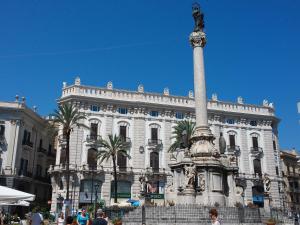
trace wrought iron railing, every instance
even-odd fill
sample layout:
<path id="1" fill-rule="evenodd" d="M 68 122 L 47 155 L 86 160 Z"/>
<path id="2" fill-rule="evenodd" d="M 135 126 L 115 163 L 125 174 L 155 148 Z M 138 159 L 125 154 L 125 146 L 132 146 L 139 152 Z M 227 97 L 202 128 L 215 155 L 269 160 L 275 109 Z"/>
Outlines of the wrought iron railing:
<path id="1" fill-rule="evenodd" d="M 148 145 L 162 145 L 162 140 L 160 139 L 148 139 Z"/>

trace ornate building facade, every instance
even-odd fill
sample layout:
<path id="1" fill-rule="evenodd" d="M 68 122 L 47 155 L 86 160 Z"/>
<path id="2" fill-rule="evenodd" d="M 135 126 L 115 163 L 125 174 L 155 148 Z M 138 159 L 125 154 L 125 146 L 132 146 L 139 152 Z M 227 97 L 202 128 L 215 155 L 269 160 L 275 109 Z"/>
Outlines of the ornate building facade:
<path id="1" fill-rule="evenodd" d="M 280 157 L 281 155 L 282 169 L 283 184 L 284 194 L 284 200 L 283 202 L 284 208 L 291 212 L 298 212 L 299 214 L 300 208 L 300 167 L 299 162 L 300 156 L 296 151 L 295 149 L 293 150 L 281 150 Z"/>
<path id="2" fill-rule="evenodd" d="M 55 163 L 55 152 L 52 140 L 47 133 L 47 121 L 36 113 L 36 108 L 33 110 L 29 108 L 25 105 L 25 97 L 20 102 L 17 95 L 15 102 L 0 102 L 0 184 L 15 189 L 31 193 L 36 195 L 36 202 L 42 202 L 46 204 L 51 198 L 51 192 L 52 194 L 50 179 L 48 172 L 49 165 Z"/>
<path id="3" fill-rule="evenodd" d="M 164 89 L 162 94 L 145 92 L 143 86 L 139 85 L 137 91 L 130 91 L 114 89 L 111 81 L 105 88 L 101 88 L 82 85 L 80 78 L 76 78 L 75 83 L 69 86 L 64 82 L 59 104 L 70 103 L 76 104 L 80 111 L 86 114 L 88 118 L 84 122 L 90 129 L 80 127 L 72 131 L 70 142 L 70 190 L 73 207 L 77 208 L 95 202 L 95 188 L 97 188 L 98 199 L 103 199 L 109 206 L 114 195 L 112 187 L 113 182 L 112 169 L 112 164 L 109 160 L 100 165 L 96 157 L 97 148 L 97 140 L 101 138 L 107 139 L 109 134 L 115 134 L 124 137 L 129 147 L 130 160 L 118 156 L 118 196 L 119 202 L 125 202 L 130 198 L 140 198 L 143 191 L 141 177 L 145 177 L 147 181 L 147 188 L 150 193 L 148 197 L 153 203 L 166 204 L 173 202 L 179 204 L 174 194 L 180 191 L 183 180 L 177 172 L 169 166 L 179 157 L 184 157 L 176 153 L 169 154 L 168 150 L 172 142 L 172 131 L 177 122 L 181 120 L 195 120 L 195 103 L 193 93 L 189 92 L 188 96 L 174 96 L 170 94 L 168 88 Z M 244 205 L 251 203 L 264 207 L 280 207 L 283 201 L 280 194 L 280 184 L 282 180 L 279 173 L 280 167 L 277 126 L 279 121 L 276 117 L 273 105 L 264 100 L 262 105 L 252 105 L 244 103 L 240 96 L 236 103 L 220 101 L 215 93 L 207 103 L 209 127 L 216 138 L 214 144 L 219 150 L 219 142 L 225 143 L 224 151 L 221 155 L 231 155 L 233 165 L 239 169 L 232 177 L 235 181 L 232 188 L 226 180 L 222 185 L 227 186 L 227 192 L 226 205 L 233 205 L 239 202 Z M 50 168 L 52 188 L 52 205 L 51 210 L 55 211 L 59 208 L 66 193 L 65 154 L 62 141 L 57 147 L 57 154 L 55 162 Z"/>

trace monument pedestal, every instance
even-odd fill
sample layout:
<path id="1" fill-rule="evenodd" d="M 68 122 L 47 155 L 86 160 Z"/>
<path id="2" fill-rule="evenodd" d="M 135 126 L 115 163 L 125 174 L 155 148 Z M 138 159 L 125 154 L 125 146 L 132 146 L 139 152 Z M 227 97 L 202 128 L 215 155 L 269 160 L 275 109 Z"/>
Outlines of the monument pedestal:
<path id="1" fill-rule="evenodd" d="M 197 203 L 194 201 L 196 200 L 195 197 L 195 190 L 192 188 L 186 188 L 186 189 L 179 193 L 178 193 L 177 197 L 178 195 L 178 203 L 181 204 L 193 204 Z"/>

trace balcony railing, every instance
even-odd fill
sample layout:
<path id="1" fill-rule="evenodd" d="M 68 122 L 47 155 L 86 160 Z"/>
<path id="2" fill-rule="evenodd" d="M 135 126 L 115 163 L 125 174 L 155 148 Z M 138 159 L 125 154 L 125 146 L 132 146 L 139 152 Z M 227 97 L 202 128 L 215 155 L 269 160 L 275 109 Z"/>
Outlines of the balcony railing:
<path id="1" fill-rule="evenodd" d="M 79 192 L 79 202 L 82 203 L 92 203 L 90 202 L 94 203 L 96 195 L 95 191 L 95 189 L 93 193 L 91 192 Z M 98 200 L 101 199 L 101 194 L 100 190 L 98 190 L 97 195 Z"/>
<path id="2" fill-rule="evenodd" d="M 86 140 L 86 141 L 90 143 L 91 142 L 96 142 L 101 140 L 101 136 L 99 135 L 87 135 Z"/>
<path id="3" fill-rule="evenodd" d="M 148 145 L 153 146 L 163 145 L 162 144 L 162 140 L 160 139 L 148 139 Z"/>
<path id="4" fill-rule="evenodd" d="M 44 148 L 40 146 L 39 147 L 37 151 L 43 153 L 47 154 L 47 149 Z"/>
<path id="5" fill-rule="evenodd" d="M 22 144 L 22 145 L 31 147 L 32 149 L 33 145 L 33 142 L 28 141 L 24 141 Z"/>
<path id="6" fill-rule="evenodd" d="M 252 154 L 253 153 L 262 153 L 263 151 L 264 150 L 260 147 L 252 147 L 250 149 Z"/>
<path id="7" fill-rule="evenodd" d="M 240 147 L 236 145 L 227 145 L 227 151 L 230 152 L 239 152 L 240 151 Z"/>
<path id="8" fill-rule="evenodd" d="M 124 138 L 126 137 L 121 137 L 122 141 L 125 142 L 126 145 L 131 145 L 131 139 L 128 137 Z"/>

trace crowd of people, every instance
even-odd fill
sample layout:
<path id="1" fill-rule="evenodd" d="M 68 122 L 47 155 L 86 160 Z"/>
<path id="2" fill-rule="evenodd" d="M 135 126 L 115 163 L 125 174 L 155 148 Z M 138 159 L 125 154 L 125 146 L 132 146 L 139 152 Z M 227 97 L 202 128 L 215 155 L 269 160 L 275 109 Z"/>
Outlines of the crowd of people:
<path id="1" fill-rule="evenodd" d="M 86 210 L 84 207 L 83 209 L 74 216 L 67 216 L 65 219 L 65 215 L 64 212 L 61 212 L 54 223 L 57 225 L 108 225 L 109 221 L 108 218 L 105 213 L 102 209 L 98 209 L 96 213 L 96 218 L 93 219 Z M 46 224 L 42 214 L 38 211 L 37 211 L 27 214 L 27 215 L 24 220 L 18 219 L 20 220 L 12 223 L 11 221 L 10 224 L 28 225 L 48 225 L 51 223 Z M 214 225 L 220 225 L 220 222 L 218 218 L 218 214 L 217 210 L 214 208 L 209 211 L 209 216 L 211 220 L 211 224 Z M 5 222 L 5 213 L 2 211 L 0 211 L 0 225 L 4 225 L 9 224 Z"/>

